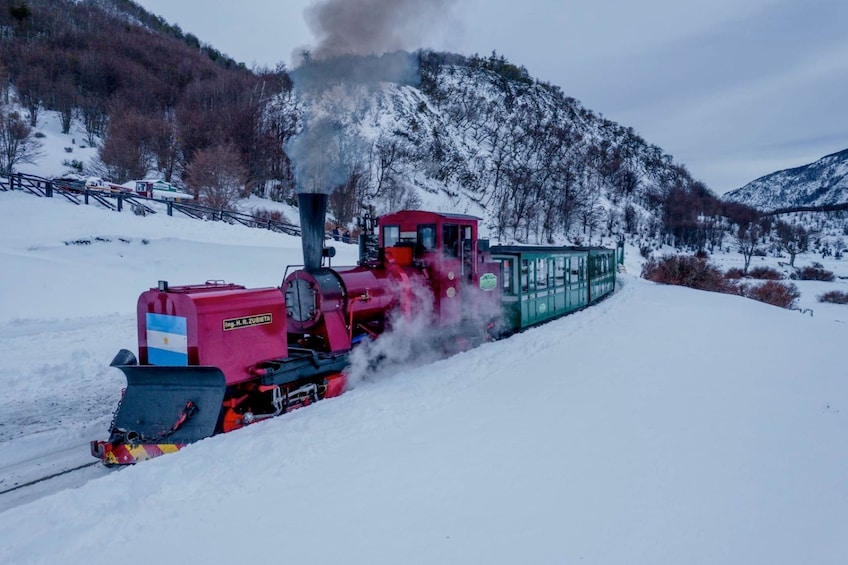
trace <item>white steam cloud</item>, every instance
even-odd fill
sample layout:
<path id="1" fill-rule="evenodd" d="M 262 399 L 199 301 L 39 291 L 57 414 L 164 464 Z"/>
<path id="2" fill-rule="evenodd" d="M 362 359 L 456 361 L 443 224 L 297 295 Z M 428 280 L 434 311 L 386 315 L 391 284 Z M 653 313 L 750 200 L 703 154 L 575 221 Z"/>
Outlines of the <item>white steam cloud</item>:
<path id="1" fill-rule="evenodd" d="M 364 379 L 373 379 L 383 375 L 396 374 L 400 369 L 423 365 L 444 357 L 444 351 L 439 339 L 439 330 L 433 322 L 433 294 L 427 286 L 412 284 L 413 304 L 412 312 L 404 313 L 397 309 L 391 313 L 387 331 L 383 333 L 374 341 L 365 342 L 355 348 L 350 357 L 350 364 L 346 373 L 349 388 L 353 388 Z M 398 287 L 394 295 L 400 295 L 401 291 Z"/>
<path id="2" fill-rule="evenodd" d="M 411 282 L 413 311 L 405 314 L 398 309 L 392 312 L 388 329 L 374 341 L 365 342 L 354 349 L 350 357 L 350 364 L 346 372 L 349 388 L 353 388 L 363 380 L 373 380 L 394 375 L 407 369 L 431 363 L 449 355 L 479 344 L 488 339 L 487 331 L 496 332 L 501 319 L 500 305 L 495 301 L 481 301 L 475 312 L 468 312 L 470 295 L 474 290 L 469 287 L 463 288 L 460 293 L 456 307 L 463 310 L 463 318 L 467 323 L 461 328 L 443 327 L 437 322 L 438 315 L 434 310 L 434 297 L 429 287 L 422 280 L 419 285 Z M 402 290 L 399 285 L 393 294 L 401 296 Z"/>

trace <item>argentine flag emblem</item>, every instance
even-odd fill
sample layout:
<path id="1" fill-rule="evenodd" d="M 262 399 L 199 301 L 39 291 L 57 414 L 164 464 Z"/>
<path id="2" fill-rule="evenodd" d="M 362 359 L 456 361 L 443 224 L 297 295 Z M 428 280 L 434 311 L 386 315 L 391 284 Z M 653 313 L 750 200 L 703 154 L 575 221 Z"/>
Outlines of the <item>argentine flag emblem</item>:
<path id="1" fill-rule="evenodd" d="M 148 354 L 148 362 L 153 365 L 174 366 L 188 366 L 187 349 L 187 321 L 185 317 L 167 315 L 151 313 L 146 313 L 146 319 Z"/>

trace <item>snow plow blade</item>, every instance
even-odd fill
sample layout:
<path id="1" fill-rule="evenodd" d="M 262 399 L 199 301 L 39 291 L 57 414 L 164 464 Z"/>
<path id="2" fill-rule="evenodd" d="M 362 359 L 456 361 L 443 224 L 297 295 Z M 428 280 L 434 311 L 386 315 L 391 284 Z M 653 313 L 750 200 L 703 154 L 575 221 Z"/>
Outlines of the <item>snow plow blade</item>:
<path id="1" fill-rule="evenodd" d="M 127 378 L 127 386 L 110 430 L 110 438 L 107 442 L 95 441 L 91 444 L 92 454 L 108 465 L 129 464 L 178 450 L 185 445 L 213 435 L 216 429 L 226 389 L 225 375 L 217 367 L 195 366 L 161 366 L 117 365 Z"/>

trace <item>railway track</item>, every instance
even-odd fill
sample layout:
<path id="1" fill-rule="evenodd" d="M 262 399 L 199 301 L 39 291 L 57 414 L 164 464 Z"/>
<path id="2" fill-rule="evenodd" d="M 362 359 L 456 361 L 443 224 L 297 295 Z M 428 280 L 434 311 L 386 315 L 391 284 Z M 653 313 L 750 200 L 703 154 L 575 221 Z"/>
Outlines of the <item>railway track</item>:
<path id="1" fill-rule="evenodd" d="M 88 443 L 74 443 L 65 449 L 54 450 L 49 453 L 33 454 L 8 464 L 0 462 L 0 513 L 69 488 L 77 488 L 91 480 L 108 474 L 110 470 L 91 458 Z"/>

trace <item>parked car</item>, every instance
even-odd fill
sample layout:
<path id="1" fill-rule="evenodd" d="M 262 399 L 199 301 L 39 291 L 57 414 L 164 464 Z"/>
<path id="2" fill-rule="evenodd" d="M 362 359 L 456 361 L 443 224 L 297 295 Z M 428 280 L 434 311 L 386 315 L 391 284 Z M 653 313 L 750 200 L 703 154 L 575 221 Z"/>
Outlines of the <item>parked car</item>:
<path id="1" fill-rule="evenodd" d="M 145 180 L 139 180 L 135 181 L 135 191 L 137 195 L 149 198 L 153 198 L 171 200 L 194 200 L 194 195 L 180 191 L 173 185 L 162 180 L 154 179 L 147 179 Z"/>
<path id="2" fill-rule="evenodd" d="M 51 179 L 51 181 L 55 187 L 76 192 L 81 192 L 86 186 L 86 178 L 78 175 L 71 174 Z"/>

